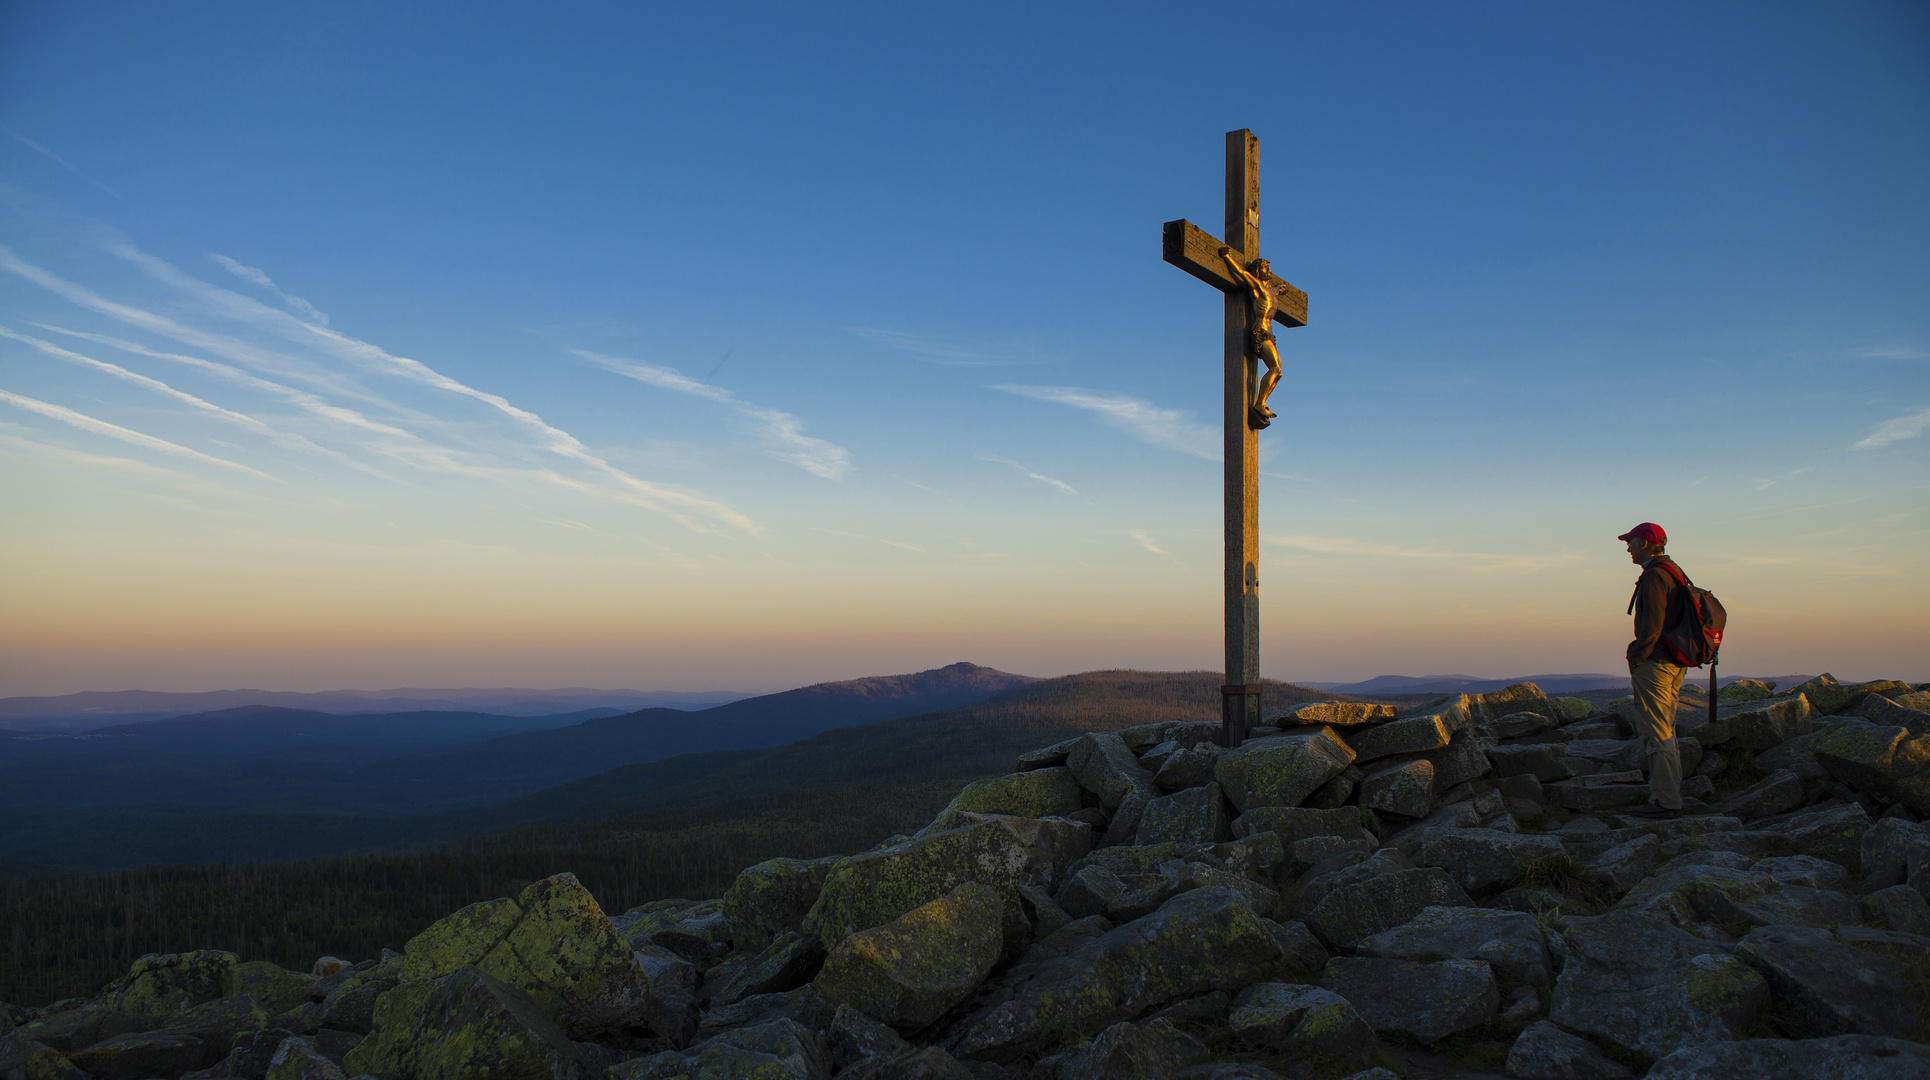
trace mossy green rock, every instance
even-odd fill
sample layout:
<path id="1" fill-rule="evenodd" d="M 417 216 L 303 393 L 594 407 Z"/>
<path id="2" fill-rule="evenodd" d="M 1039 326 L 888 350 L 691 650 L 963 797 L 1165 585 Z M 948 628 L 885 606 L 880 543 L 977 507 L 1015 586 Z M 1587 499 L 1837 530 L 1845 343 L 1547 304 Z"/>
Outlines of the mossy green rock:
<path id="1" fill-rule="evenodd" d="M 113 983 L 107 996 L 111 1007 L 135 1016 L 166 1017 L 203 1003 L 228 996 L 237 958 L 234 953 L 216 950 L 200 950 L 184 953 L 150 954 L 135 961 L 128 975 Z"/>
<path id="2" fill-rule="evenodd" d="M 1599 917 L 1572 920 L 1564 934 L 1568 954 L 1551 1000 L 1549 1019 L 1568 1030 L 1596 1037 L 1651 1061 L 1688 1044 L 1741 1038 L 1751 1030 L 1770 1000 L 1766 983 L 1752 968 L 1727 954 L 1728 947 L 1694 937 L 1660 919 L 1630 911 L 1614 911 Z"/>
<path id="3" fill-rule="evenodd" d="M 322 1004 L 323 1021 L 328 1027 L 351 1032 L 368 1032 L 372 1025 L 375 998 L 400 983 L 403 957 L 393 957 L 372 967 L 348 977 L 328 993 Z"/>
<path id="4" fill-rule="evenodd" d="M 999 890 L 977 883 L 965 883 L 946 896 L 915 908 L 888 924 L 850 935 L 832 949 L 813 985 L 827 1000 L 849 1005 L 906 1033 L 923 1028 L 970 995 L 1000 958 L 1007 896 Z"/>
<path id="5" fill-rule="evenodd" d="M 1356 760 L 1364 762 L 1397 754 L 1421 754 L 1447 747 L 1455 731 L 1442 716 L 1436 715 L 1407 718 L 1349 733 L 1347 740 Z"/>
<path id="6" fill-rule="evenodd" d="M 1589 716 L 1594 711 L 1594 704 L 1586 699 L 1565 696 L 1551 699 L 1551 704 L 1558 719 L 1564 723 L 1582 720 Z"/>
<path id="7" fill-rule="evenodd" d="M 1492 1020 L 1500 1002 L 1499 989 L 1489 965 L 1481 960 L 1451 959 L 1427 963 L 1400 959 L 1338 956 L 1330 959 L 1318 983 L 1353 1005 L 1363 1019 L 1377 1032 L 1400 1032 L 1430 1043 Z"/>
<path id="8" fill-rule="evenodd" d="M 830 1073 L 828 1055 L 814 1032 L 787 1016 L 763 1023 L 731 1029 L 684 1051 L 669 1051 L 620 1063 L 607 1070 L 608 1080 L 806 1080 Z"/>
<path id="9" fill-rule="evenodd" d="M 377 1002 L 374 1032 L 351 1050 L 342 1064 L 348 1073 L 415 1080 L 588 1080 L 592 1072 L 564 1032 L 535 1001 L 512 986 L 467 964 L 443 978 L 405 983 L 383 995 Z"/>
<path id="10" fill-rule="evenodd" d="M 1489 721 L 1520 712 L 1532 712 L 1551 717 L 1558 715 L 1555 706 L 1538 685 L 1531 682 L 1523 682 L 1510 685 L 1499 690 L 1486 692 L 1477 696 L 1481 715 Z"/>
<path id="11" fill-rule="evenodd" d="M 1737 703 L 1763 699 L 1774 695 L 1775 683 L 1749 679 L 1741 679 L 1720 688 L 1718 692 L 1719 703 Z"/>
<path id="12" fill-rule="evenodd" d="M 1816 761 L 1825 771 L 1857 788 L 1903 804 L 1920 815 L 1930 815 L 1930 733 L 1916 734 L 1906 728 L 1871 724 L 1848 724 L 1825 731 L 1809 747 Z"/>
<path id="13" fill-rule="evenodd" d="M 774 858 L 747 868 L 736 877 L 724 897 L 723 909 L 733 930 L 733 945 L 738 952 L 757 952 L 769 945 L 778 935 L 797 929 L 814 903 L 835 860 L 827 859 L 808 861 L 790 858 Z"/>
<path id="14" fill-rule="evenodd" d="M 1297 729 L 1285 734 L 1258 739 L 1222 753 L 1214 765 L 1214 776 L 1226 797 L 1243 813 L 1259 806 L 1296 806 L 1354 761 L 1354 750 L 1326 727 Z"/>
<path id="15" fill-rule="evenodd" d="M 1882 680 L 1858 684 L 1841 684 L 1826 672 L 1798 687 L 1794 691 L 1806 694 L 1817 712 L 1825 715 L 1851 710 L 1870 694 L 1900 694 L 1912 692 L 1910 684 L 1894 680 Z"/>
<path id="16" fill-rule="evenodd" d="M 805 923 L 829 951 L 853 933 L 881 926 L 972 881 L 1010 892 L 1023 882 L 1054 892 L 1067 867 L 1090 850 L 1090 828 L 1063 820 L 993 817 L 956 829 L 912 839 L 893 846 L 840 860 L 832 869 Z M 1025 933 L 1023 915 L 1015 915 L 1016 924 L 1007 928 L 1008 937 Z"/>
<path id="17" fill-rule="evenodd" d="M 204 1003 L 167 1019 L 166 1027 L 194 1031 L 203 1035 L 216 1050 L 224 1053 L 234 1037 L 244 1032 L 257 1031 L 270 1027 L 274 1014 L 250 995 L 240 994 Z"/>
<path id="18" fill-rule="evenodd" d="M 1258 983 L 1243 990 L 1235 1000 L 1229 1023 L 1233 1036 L 1248 1047 L 1281 1051 L 1295 1060 L 1309 1062 L 1316 1072 L 1340 1075 L 1366 1068 L 1377 1042 L 1373 1029 L 1346 998 L 1332 991 L 1313 985 L 1270 982 Z"/>
<path id="19" fill-rule="evenodd" d="M 321 979 L 311 973 L 291 971 L 269 961 L 250 961 L 235 964 L 228 985 L 229 995 L 245 995 L 254 999 L 272 1015 L 295 1007 L 308 999 L 310 992 Z"/>
<path id="20" fill-rule="evenodd" d="M 1154 913 L 1117 927 L 1042 965 L 1014 988 L 1009 998 L 973 1015 L 959 1026 L 951 1048 L 956 1056 L 1006 1062 L 1048 1051 L 1069 1041 L 1096 1035 L 1111 1024 L 1137 1016 L 1154 1006 L 1211 992 L 1236 990 L 1270 975 L 1285 957 L 1282 927 L 1258 917 L 1234 889 L 1216 886 L 1196 889 L 1173 898 Z"/>
<path id="21" fill-rule="evenodd" d="M 580 1037 L 619 1028 L 639 1018 L 648 1007 L 649 985 L 629 946 L 573 874 L 564 873 L 530 884 L 515 900 L 503 899 L 470 906 L 430 926 L 407 944 L 402 972 L 409 985 L 450 975 L 466 964 L 519 990 L 571 1033 Z M 383 995 L 382 1002 L 401 989 Z"/>
<path id="22" fill-rule="evenodd" d="M 967 812 L 1037 818 L 1075 814 L 1081 809 L 1081 788 L 1070 767 L 1052 767 L 1016 773 L 970 783 L 934 819 L 925 832 L 941 831 L 962 825 L 961 814 Z"/>

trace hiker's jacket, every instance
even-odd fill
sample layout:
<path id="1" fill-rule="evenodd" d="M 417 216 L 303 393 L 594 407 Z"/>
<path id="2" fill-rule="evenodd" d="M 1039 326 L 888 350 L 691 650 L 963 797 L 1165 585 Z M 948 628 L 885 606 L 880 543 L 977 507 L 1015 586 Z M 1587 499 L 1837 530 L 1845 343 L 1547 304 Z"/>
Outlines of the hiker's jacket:
<path id="1" fill-rule="evenodd" d="M 1671 594 L 1677 583 L 1676 578 L 1663 568 L 1663 564 L 1674 565 L 1668 555 L 1658 555 L 1646 562 L 1636 585 L 1632 601 L 1634 639 L 1627 648 L 1627 660 L 1631 670 L 1650 659 L 1673 665 L 1674 659 L 1660 644 L 1660 638 L 1667 625 Z"/>

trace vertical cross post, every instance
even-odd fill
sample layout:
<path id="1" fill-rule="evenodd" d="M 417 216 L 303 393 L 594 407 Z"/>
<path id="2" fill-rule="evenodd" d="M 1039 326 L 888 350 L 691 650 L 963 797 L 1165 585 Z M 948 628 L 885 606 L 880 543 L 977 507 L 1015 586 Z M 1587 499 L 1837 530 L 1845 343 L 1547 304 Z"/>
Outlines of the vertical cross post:
<path id="1" fill-rule="evenodd" d="M 1224 745 L 1238 746 L 1248 730 L 1259 723 L 1261 709 L 1259 655 L 1257 432 L 1248 419 L 1257 386 L 1257 359 L 1250 355 L 1248 300 L 1244 291 L 1228 291 L 1224 299 L 1223 478 L 1225 625 L 1225 685 L 1222 690 Z M 1225 242 L 1251 258 L 1258 250 L 1257 138 L 1247 129 L 1227 132 L 1225 146 Z"/>
<path id="2" fill-rule="evenodd" d="M 1163 224 L 1162 258 L 1225 293 L 1223 368 L 1224 406 L 1223 478 L 1225 631 L 1226 682 L 1222 687 L 1224 744 L 1236 747 L 1261 718 L 1258 628 L 1258 493 L 1256 392 L 1260 386 L 1257 330 L 1270 331 L 1272 321 L 1291 328 L 1306 325 L 1307 294 L 1277 277 L 1257 255 L 1257 137 L 1243 128 L 1226 134 L 1225 247 L 1233 249 L 1223 256 L 1221 242 L 1183 218 Z M 1256 289 L 1263 289 L 1270 303 L 1253 306 Z M 1226 264 L 1229 257 L 1246 269 L 1237 273 Z M 1255 325 L 1264 311 L 1271 322 Z"/>

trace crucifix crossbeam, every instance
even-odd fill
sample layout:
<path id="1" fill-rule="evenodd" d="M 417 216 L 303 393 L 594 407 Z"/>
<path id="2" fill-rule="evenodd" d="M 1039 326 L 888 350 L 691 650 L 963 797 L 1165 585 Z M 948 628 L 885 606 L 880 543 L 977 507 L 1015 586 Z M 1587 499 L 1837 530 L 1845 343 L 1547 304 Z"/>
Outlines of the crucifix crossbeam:
<path id="1" fill-rule="evenodd" d="M 1278 358 L 1271 331 L 1273 322 L 1289 328 L 1306 325 L 1307 295 L 1276 276 L 1257 255 L 1257 137 L 1244 128 L 1226 134 L 1225 241 L 1219 240 L 1185 220 L 1166 222 L 1162 234 L 1163 259 L 1224 292 L 1224 480 L 1226 681 L 1222 688 L 1223 744 L 1237 747 L 1261 716 L 1258 634 L 1257 431 L 1273 418 L 1264 401 L 1273 383 L 1262 383 L 1257 366 L 1265 354 L 1277 369 Z"/>

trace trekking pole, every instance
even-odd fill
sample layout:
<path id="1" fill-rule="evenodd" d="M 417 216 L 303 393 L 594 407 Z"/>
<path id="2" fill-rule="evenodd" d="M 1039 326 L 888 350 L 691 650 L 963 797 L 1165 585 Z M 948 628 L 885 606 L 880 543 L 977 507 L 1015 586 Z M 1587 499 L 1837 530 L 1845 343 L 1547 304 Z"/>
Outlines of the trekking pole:
<path id="1" fill-rule="evenodd" d="M 1710 665 L 1709 714 L 1709 720 L 1712 724 L 1716 720 L 1717 710 L 1717 683 L 1715 659 L 1712 655 Z"/>

